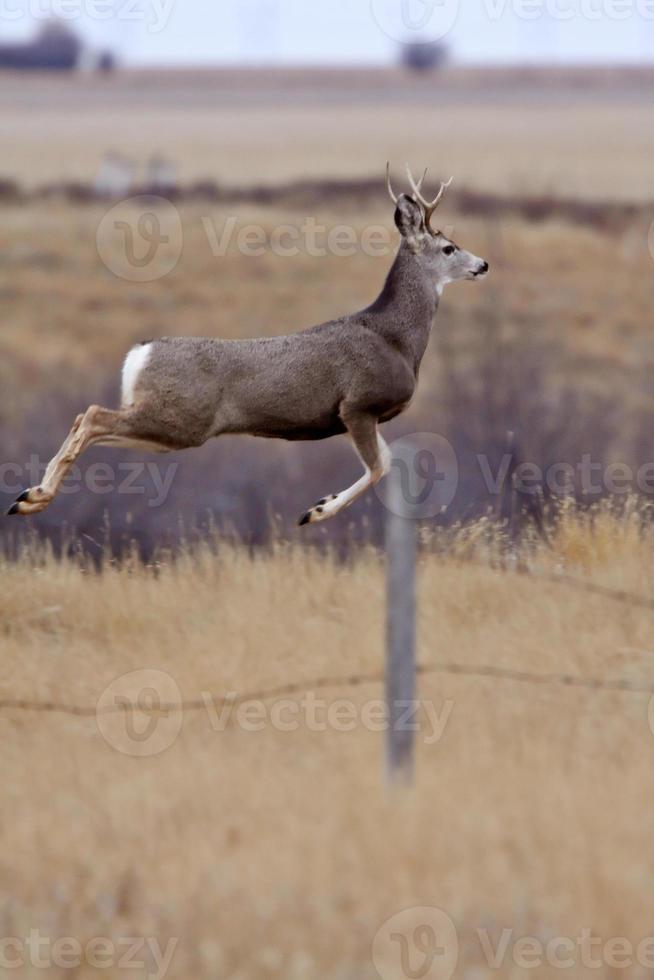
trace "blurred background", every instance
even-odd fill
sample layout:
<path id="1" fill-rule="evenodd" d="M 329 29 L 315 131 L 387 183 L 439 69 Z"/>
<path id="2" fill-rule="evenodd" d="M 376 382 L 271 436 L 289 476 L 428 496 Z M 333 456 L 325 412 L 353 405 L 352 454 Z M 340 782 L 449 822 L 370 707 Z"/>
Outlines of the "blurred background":
<path id="1" fill-rule="evenodd" d="M 122 356 L 138 339 L 177 334 L 240 337 L 291 332 L 367 305 L 380 290 L 397 242 L 382 173 L 388 158 L 402 187 L 404 162 L 456 180 L 439 215 L 445 229 L 465 247 L 488 258 L 494 275 L 481 286 L 455 285 L 444 295 L 414 406 L 387 433 L 432 433 L 454 445 L 459 469 L 458 493 L 435 519 L 443 525 L 493 511 L 528 517 L 562 492 L 593 500 L 614 489 L 605 468 L 619 464 L 626 468 L 619 490 L 652 491 L 641 470 L 651 458 L 653 188 L 654 6 L 643 0 L 341 0 L 320 6 L 292 0 L 244 0 L 238 4 L 197 0 L 15 0 L 0 9 L 0 208 L 0 287 L 3 301 L 0 414 L 0 498 L 7 506 L 56 451 L 76 414 L 95 402 L 116 404 Z M 286 535 L 309 502 L 354 480 L 359 466 L 344 438 L 320 444 L 286 445 L 243 438 L 164 458 L 92 450 L 71 476 L 66 494 L 29 525 L 54 540 L 74 527 L 90 542 L 109 532 L 114 549 L 135 538 L 145 554 L 211 522 L 257 544 L 275 530 Z M 382 507 L 371 493 L 333 524 L 303 531 L 306 541 L 379 538 Z M 540 467 L 538 495 L 492 494 L 483 473 L 497 473 L 508 447 L 513 466 L 526 461 Z M 579 475 L 584 457 L 601 469 L 591 485 Z M 3 520 L 0 534 L 8 544 L 26 528 Z"/>
<path id="2" fill-rule="evenodd" d="M 228 980 L 482 980 L 534 975 L 533 942 L 555 946 L 537 977 L 562 977 L 560 957 L 573 947 L 567 975 L 641 980 L 652 972 L 652 544 L 654 349 L 654 0 L 140 0 L 0 0 L 0 509 L 39 478 L 78 414 L 92 404 L 117 405 L 123 356 L 139 340 L 171 334 L 231 338 L 285 334 L 369 305 L 381 289 L 398 243 L 383 172 L 391 160 L 395 189 L 406 187 L 403 164 L 430 169 L 426 191 L 455 176 L 438 214 L 443 231 L 491 264 L 491 276 L 445 290 L 412 407 L 384 430 L 388 440 L 408 434 L 432 459 L 418 565 L 418 719 L 415 786 L 393 797 L 383 778 L 384 733 L 367 716 L 384 707 L 383 499 L 371 491 L 333 522 L 299 529 L 295 521 L 316 499 L 352 484 L 361 468 L 346 438 L 302 444 L 231 437 L 183 454 L 152 456 L 97 447 L 82 457 L 54 504 L 34 519 L 0 517 L 0 631 L 4 817 L 0 831 L 0 976 L 8 975 L 32 938 L 112 941 L 121 953 L 138 936 L 141 967 L 102 962 L 104 977 Z M 98 978 L 89 952 L 77 968 L 49 963 L 53 980 Z M 433 956 L 458 931 L 458 970 Z M 591 933 L 605 944 L 589 959 L 579 949 Z M 25 977 L 44 977 L 44 964 L 26 956 Z M 514 477 L 528 463 L 529 494 Z M 259 727 L 237 713 L 252 704 Z"/>

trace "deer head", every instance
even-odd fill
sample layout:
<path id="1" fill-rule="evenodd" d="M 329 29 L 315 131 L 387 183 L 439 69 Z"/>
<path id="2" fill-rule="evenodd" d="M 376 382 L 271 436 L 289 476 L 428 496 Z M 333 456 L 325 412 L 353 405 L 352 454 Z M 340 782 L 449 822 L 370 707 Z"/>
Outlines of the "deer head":
<path id="1" fill-rule="evenodd" d="M 396 206 L 395 223 L 408 248 L 412 251 L 440 294 L 447 283 L 465 279 L 471 280 L 482 278 L 487 274 L 489 266 L 486 261 L 463 249 L 432 226 L 432 218 L 452 180 L 440 184 L 439 191 L 433 200 L 427 200 L 422 193 L 422 186 L 428 172 L 426 168 L 418 183 L 414 178 L 407 163 L 407 173 L 412 193 L 396 196 L 393 190 L 390 177 L 390 164 L 387 164 L 387 186 L 390 197 Z"/>

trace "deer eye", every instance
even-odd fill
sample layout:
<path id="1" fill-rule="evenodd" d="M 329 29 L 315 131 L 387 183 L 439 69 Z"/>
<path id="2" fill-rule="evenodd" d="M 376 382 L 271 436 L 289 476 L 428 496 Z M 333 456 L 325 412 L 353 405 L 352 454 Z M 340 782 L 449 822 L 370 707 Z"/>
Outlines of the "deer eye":
<path id="1" fill-rule="evenodd" d="M 456 250 L 455 246 L 451 245 L 446 245 L 442 250 L 443 254 L 447 256 L 453 255 Z"/>

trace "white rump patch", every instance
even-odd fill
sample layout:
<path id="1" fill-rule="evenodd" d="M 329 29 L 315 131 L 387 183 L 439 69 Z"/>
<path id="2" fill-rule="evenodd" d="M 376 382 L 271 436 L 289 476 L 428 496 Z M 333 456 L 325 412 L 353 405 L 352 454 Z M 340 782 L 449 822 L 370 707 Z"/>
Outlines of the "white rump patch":
<path id="1" fill-rule="evenodd" d="M 145 366 L 149 358 L 152 346 L 151 342 L 137 346 L 131 349 L 127 355 L 123 366 L 122 375 L 122 403 L 123 407 L 131 407 L 134 403 L 134 394 L 139 375 Z"/>

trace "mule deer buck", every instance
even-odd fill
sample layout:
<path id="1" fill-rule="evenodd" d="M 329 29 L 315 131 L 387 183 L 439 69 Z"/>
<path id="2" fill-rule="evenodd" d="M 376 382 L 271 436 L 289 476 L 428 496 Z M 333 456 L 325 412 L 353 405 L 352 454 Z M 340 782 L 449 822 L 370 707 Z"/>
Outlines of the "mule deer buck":
<path id="1" fill-rule="evenodd" d="M 299 524 L 322 522 L 343 510 L 388 472 L 391 454 L 379 432 L 379 425 L 399 415 L 411 402 L 443 286 L 456 280 L 481 278 L 489 271 L 487 262 L 462 249 L 432 227 L 431 221 L 449 183 L 443 184 L 431 202 L 421 194 L 427 170 L 417 184 L 407 168 L 412 194 L 394 195 L 387 165 L 387 187 L 395 207 L 394 219 L 402 241 L 380 295 L 368 308 L 292 335 L 248 340 L 220 340 L 204 338 L 162 338 L 144 342 L 128 352 L 122 372 L 122 407 L 116 411 L 94 405 L 78 416 L 64 444 L 48 465 L 41 485 L 22 492 L 8 514 L 30 515 L 42 511 L 52 502 L 73 463 L 93 444 L 165 452 L 198 446 L 226 432 L 292 440 L 318 440 L 347 432 L 365 468 L 364 475 L 349 488 L 325 497 L 302 515 Z"/>

